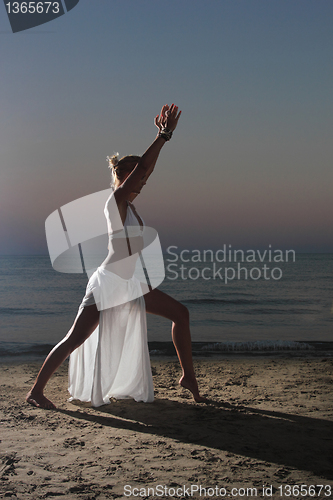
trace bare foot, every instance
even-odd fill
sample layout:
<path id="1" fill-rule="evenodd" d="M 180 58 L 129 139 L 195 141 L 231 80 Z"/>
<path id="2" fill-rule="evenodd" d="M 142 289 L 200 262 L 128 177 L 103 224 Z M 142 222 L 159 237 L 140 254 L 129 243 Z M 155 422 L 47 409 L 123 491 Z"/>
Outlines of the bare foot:
<path id="1" fill-rule="evenodd" d="M 50 409 L 56 409 L 56 406 L 48 399 L 41 393 L 36 393 L 32 390 L 31 389 L 26 396 L 26 401 L 30 404 L 34 406 L 39 408 Z"/>
<path id="2" fill-rule="evenodd" d="M 207 403 L 208 399 L 202 396 L 200 396 L 196 379 L 195 378 L 193 379 L 187 378 L 184 376 L 179 380 L 179 384 L 186 389 L 187 389 L 192 393 L 193 397 L 196 402 L 200 402 Z"/>

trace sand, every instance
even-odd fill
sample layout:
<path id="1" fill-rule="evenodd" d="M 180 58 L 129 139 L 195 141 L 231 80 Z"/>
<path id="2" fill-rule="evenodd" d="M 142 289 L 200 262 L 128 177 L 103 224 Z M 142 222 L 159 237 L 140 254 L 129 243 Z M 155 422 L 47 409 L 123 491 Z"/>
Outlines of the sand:
<path id="1" fill-rule="evenodd" d="M 88 403 L 68 402 L 66 364 L 51 378 L 46 395 L 59 407 L 56 411 L 37 409 L 24 402 L 24 397 L 39 369 L 41 363 L 0 364 L 1 390 L 0 497 L 24 499 L 66 499 L 159 498 L 199 498 L 201 485 L 201 498 L 241 498 L 263 497 L 263 484 L 266 488 L 264 498 L 331 498 L 329 484 L 333 490 L 333 440 L 332 405 L 333 361 L 331 357 L 283 356 L 235 357 L 196 359 L 195 364 L 201 390 L 212 400 L 208 405 L 196 404 L 177 383 L 180 373 L 178 362 L 173 358 L 152 361 L 156 398 L 154 403 L 146 404 L 124 399 L 99 408 L 91 408 Z M 290 485 L 303 485 L 302 494 L 297 495 L 297 488 L 289 491 Z M 310 489 L 309 485 L 324 485 L 319 494 L 320 487 Z"/>

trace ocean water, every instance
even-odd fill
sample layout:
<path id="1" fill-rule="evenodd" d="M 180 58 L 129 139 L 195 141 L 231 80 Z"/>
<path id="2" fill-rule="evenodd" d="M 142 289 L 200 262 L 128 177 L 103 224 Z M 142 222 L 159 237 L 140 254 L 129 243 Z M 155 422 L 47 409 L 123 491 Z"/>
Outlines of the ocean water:
<path id="1" fill-rule="evenodd" d="M 238 276 L 237 263 L 202 262 L 170 263 L 170 255 L 165 255 L 166 277 L 159 289 L 185 304 L 190 309 L 192 340 L 198 342 L 232 345 L 236 343 L 251 345 L 287 344 L 296 341 L 333 342 L 333 254 L 296 254 L 295 261 L 273 263 L 269 261 L 241 264 L 243 269 Z M 1 256 L 0 261 L 0 356 L 21 351 L 43 353 L 58 342 L 67 332 L 75 317 L 86 288 L 87 276 L 83 274 L 65 274 L 54 271 L 48 256 Z M 148 340 L 156 342 L 170 342 L 171 321 L 148 314 Z M 275 280 L 271 274 L 272 267 L 281 269 L 274 272 Z M 265 280 L 263 269 L 265 263 L 267 267 Z M 226 275 L 231 278 L 226 280 L 225 267 L 229 268 Z M 234 268 L 235 278 L 231 279 L 233 272 L 230 268 Z"/>

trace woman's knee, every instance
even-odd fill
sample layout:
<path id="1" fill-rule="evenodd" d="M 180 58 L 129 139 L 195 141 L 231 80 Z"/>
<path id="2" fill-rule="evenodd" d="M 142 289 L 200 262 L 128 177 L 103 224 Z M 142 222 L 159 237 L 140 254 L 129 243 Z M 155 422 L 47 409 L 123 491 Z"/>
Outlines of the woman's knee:
<path id="1" fill-rule="evenodd" d="M 78 332 L 74 329 L 73 331 L 68 333 L 63 342 L 65 345 L 64 347 L 66 348 L 68 352 L 72 353 L 72 352 L 83 344 L 91 334 L 93 332 L 91 331 L 82 332 L 82 331 Z"/>
<path id="2" fill-rule="evenodd" d="M 73 336 L 73 331 L 70 330 L 63 340 L 59 345 L 62 345 L 64 349 L 65 349 L 70 353 L 71 353 L 85 341 L 79 337 L 74 334 Z"/>
<path id="3" fill-rule="evenodd" d="M 188 324 L 190 319 L 190 314 L 188 308 L 181 303 L 178 303 L 175 313 L 176 313 L 175 316 L 174 322 L 177 323 Z"/>
<path id="4" fill-rule="evenodd" d="M 90 336 L 98 325 L 99 313 L 95 314 L 94 312 L 92 315 L 90 310 L 89 314 L 79 314 L 76 318 L 72 327 L 64 339 L 64 342 L 69 350 L 71 352 L 77 348 L 84 343 L 86 339 Z"/>

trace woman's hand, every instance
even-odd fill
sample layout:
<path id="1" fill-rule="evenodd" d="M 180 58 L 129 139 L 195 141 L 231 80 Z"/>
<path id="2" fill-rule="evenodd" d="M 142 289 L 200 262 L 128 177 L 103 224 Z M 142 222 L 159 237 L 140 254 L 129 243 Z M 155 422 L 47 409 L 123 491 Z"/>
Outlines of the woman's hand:
<path id="1" fill-rule="evenodd" d="M 158 114 L 155 118 L 154 122 L 157 128 L 158 128 L 160 132 L 164 126 L 165 128 L 165 118 L 166 118 L 165 114 L 169 107 L 168 105 L 164 105 L 161 110 L 161 112 L 159 116 Z"/>
<path id="2" fill-rule="evenodd" d="M 178 107 L 173 104 L 172 103 L 171 107 L 166 110 L 165 115 L 166 128 L 170 129 L 170 130 L 174 131 L 177 126 L 179 118 L 181 114 L 181 111 L 178 112 Z"/>
<path id="3" fill-rule="evenodd" d="M 181 114 L 181 111 L 178 112 L 178 107 L 172 104 L 170 108 L 167 104 L 163 106 L 160 114 L 155 117 L 155 124 L 160 131 L 163 128 L 167 128 L 173 131 L 176 127 L 178 123 L 179 118 Z"/>

